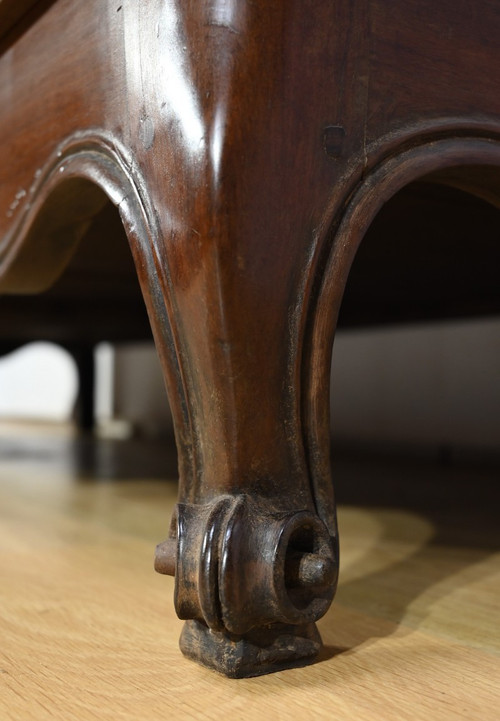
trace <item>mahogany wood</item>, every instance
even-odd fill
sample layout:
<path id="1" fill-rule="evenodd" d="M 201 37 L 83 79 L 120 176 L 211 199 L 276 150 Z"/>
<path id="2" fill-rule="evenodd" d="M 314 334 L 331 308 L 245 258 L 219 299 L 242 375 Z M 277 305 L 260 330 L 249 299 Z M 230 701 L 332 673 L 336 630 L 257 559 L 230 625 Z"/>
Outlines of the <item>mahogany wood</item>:
<path id="1" fill-rule="evenodd" d="M 416 254 L 418 274 L 436 259 L 425 228 L 400 227 L 406 213 L 432 212 L 434 237 L 466 227 L 485 236 L 489 271 L 498 263 L 498 218 L 484 203 L 500 204 L 500 96 L 497 91 L 500 26 L 500 2 L 489 0 L 474 3 L 421 0 L 312 0 L 307 6 L 294 0 L 147 0 L 40 1 L 21 21 L 0 31 L 0 128 L 3 138 L 0 183 L 0 291 L 19 296 L 51 289 L 37 307 L 45 315 L 48 335 L 86 338 L 140 334 L 144 324 L 119 242 L 120 231 L 106 230 L 111 205 L 117 209 L 128 240 L 162 365 L 174 417 L 179 454 L 179 501 L 167 541 L 157 549 L 158 570 L 176 570 L 176 612 L 188 621 L 180 644 L 185 653 L 232 676 L 257 674 L 310 661 L 321 647 L 314 623 L 327 609 L 335 591 L 338 557 L 334 498 L 329 465 L 329 361 L 338 314 L 350 268 L 362 238 L 384 238 L 396 224 Z M 462 294 L 459 272 L 451 298 L 434 278 L 435 299 L 423 313 L 419 294 L 388 288 L 381 272 L 402 262 L 390 245 L 360 266 L 377 302 L 367 301 L 362 280 L 352 304 L 351 322 L 457 313 L 471 302 L 475 311 L 499 312 L 499 294 L 492 273 Z M 100 284 L 77 284 L 86 243 L 94 243 L 87 275 L 103 270 Z M 476 221 L 463 226 L 464 192 Z M 6 301 L 25 314 L 20 298 Z M 452 264 L 453 241 L 442 258 Z M 38 327 L 37 310 L 25 327 Z M 477 242 L 462 232 L 460 245 Z"/>

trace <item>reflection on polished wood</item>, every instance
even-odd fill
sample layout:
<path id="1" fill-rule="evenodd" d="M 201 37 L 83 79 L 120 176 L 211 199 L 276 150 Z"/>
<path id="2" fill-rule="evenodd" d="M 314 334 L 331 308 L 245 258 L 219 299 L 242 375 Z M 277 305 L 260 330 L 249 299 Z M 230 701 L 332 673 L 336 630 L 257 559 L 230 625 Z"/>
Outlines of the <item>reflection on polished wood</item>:
<path id="1" fill-rule="evenodd" d="M 163 446 L 84 440 L 37 429 L 30 433 L 3 426 L 0 437 L 0 717 L 4 721 L 68 719 L 111 721 L 146 719 L 319 719 L 386 721 L 472 719 L 497 721 L 500 701 L 500 640 L 498 612 L 500 585 L 498 464 L 465 463 L 439 467 L 424 459 L 405 460 L 340 457 L 335 466 L 339 492 L 343 566 L 337 603 L 319 624 L 326 647 L 318 664 L 237 683 L 182 658 L 176 648 L 181 625 L 165 595 L 165 583 L 173 587 L 173 580 L 160 577 L 152 571 L 151 545 L 165 530 L 165 509 L 176 503 L 175 454 Z"/>
<path id="2" fill-rule="evenodd" d="M 132 277 L 137 273 L 167 385 L 179 452 L 179 494 L 166 542 L 160 546 L 158 568 L 175 571 L 174 605 L 186 622 L 180 646 L 186 655 L 234 676 L 250 676 L 312 661 L 322 646 L 314 623 L 327 611 L 336 589 L 338 534 L 329 459 L 329 403 L 330 357 L 339 310 L 352 263 L 361 244 L 367 247 L 369 284 L 362 269 L 353 275 L 350 323 L 499 312 L 500 101 L 496 71 L 499 58 L 500 4 L 491 0 L 458 3 L 447 0 L 275 0 L 84 0 L 0 0 L 0 293 L 13 296 L 0 304 L 0 337 L 9 347 L 34 330 L 46 336 L 89 346 L 100 338 L 143 335 L 145 318 Z M 18 296 L 49 291 L 34 307 Z M 135 265 L 116 248 L 126 235 Z M 371 224 L 383 244 L 374 252 Z M 412 218 L 430 213 L 432 222 L 414 223 Z M 406 254 L 401 236 L 415 252 Z"/>

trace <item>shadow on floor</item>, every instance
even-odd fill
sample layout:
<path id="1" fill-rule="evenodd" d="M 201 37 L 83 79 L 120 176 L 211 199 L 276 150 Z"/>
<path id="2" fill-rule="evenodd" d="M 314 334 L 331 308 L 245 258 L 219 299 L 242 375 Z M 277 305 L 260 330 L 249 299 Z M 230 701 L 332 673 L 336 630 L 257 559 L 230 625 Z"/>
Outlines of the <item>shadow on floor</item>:
<path id="1" fill-rule="evenodd" d="M 375 638 L 389 635 L 402 626 L 412 629 L 427 624 L 430 615 L 442 600 L 465 584 L 469 587 L 489 576 L 493 570 L 487 561 L 500 549 L 500 464 L 497 457 L 478 454 L 457 454 L 456 459 L 439 453 L 440 461 L 428 454 L 384 454 L 375 449 L 351 449 L 336 453 L 333 465 L 337 500 L 347 520 L 353 508 L 360 528 L 360 513 L 364 515 L 367 524 L 375 524 L 372 541 L 347 569 L 345 583 L 341 580 L 333 609 L 323 623 L 325 636 L 342 639 L 338 646 L 327 647 L 320 660 L 324 660 L 342 652 L 349 652 Z M 365 630 L 360 626 L 336 630 L 335 604 L 381 621 Z M 489 639 L 492 649 L 500 653 L 500 633 Z M 462 631 L 467 634 L 467 619 L 460 619 Z M 340 534 L 342 570 L 342 523 Z"/>
<path id="2" fill-rule="evenodd" d="M 333 609 L 322 622 L 325 640 L 334 639 L 334 643 L 326 646 L 318 661 L 325 661 L 342 652 L 354 652 L 357 647 L 379 637 L 392 634 L 396 628 L 407 625 L 409 616 L 413 628 L 424 622 L 433 605 L 450 592 L 450 579 L 466 577 L 468 584 L 479 581 L 486 572 L 484 563 L 500 548 L 500 458 L 475 454 L 391 452 L 379 448 L 367 449 L 352 447 L 337 450 L 333 464 L 336 497 L 345 517 L 352 509 L 378 528 L 372 539 L 349 566 L 345 583 L 342 579 Z M 0 455 L 2 459 L 49 470 L 59 468 L 84 484 L 145 479 L 172 483 L 177 477 L 177 456 L 172 439 L 159 440 L 131 439 L 124 441 L 41 434 L 22 435 L 0 434 Z M 351 627 L 336 627 L 335 604 L 353 611 Z M 379 625 L 364 626 L 356 621 L 356 613 L 382 620 Z M 382 546 L 400 549 L 399 555 L 390 553 L 381 565 L 380 560 Z M 342 569 L 342 524 L 340 530 Z"/>

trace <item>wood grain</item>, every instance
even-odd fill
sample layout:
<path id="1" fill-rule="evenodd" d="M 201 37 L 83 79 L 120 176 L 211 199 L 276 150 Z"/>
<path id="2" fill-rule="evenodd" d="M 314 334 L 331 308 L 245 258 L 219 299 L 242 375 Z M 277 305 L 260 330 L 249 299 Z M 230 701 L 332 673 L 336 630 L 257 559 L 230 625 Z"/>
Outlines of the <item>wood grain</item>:
<path id="1" fill-rule="evenodd" d="M 500 641 L 498 611 L 500 576 L 498 533 L 491 504 L 498 501 L 498 468 L 470 467 L 447 470 L 423 463 L 339 460 L 336 467 L 339 494 L 346 499 L 340 508 L 343 565 L 337 603 L 319 625 L 326 646 L 319 664 L 255 679 L 232 681 L 180 657 L 177 642 L 181 624 L 170 605 L 173 581 L 152 572 L 153 544 L 164 534 L 167 515 L 175 502 L 176 484 L 160 477 L 173 472 L 172 460 L 161 447 L 104 443 L 91 444 L 39 431 L 25 435 L 3 426 L 0 441 L 0 717 L 6 721 L 86 720 L 189 719 L 337 719 L 341 721 L 375 721 L 475 719 L 497 721 L 500 698 Z M 373 504 L 373 481 L 381 493 L 390 491 L 391 501 Z M 467 500 L 466 478 L 477 488 L 475 504 Z M 455 501 L 442 503 L 451 488 L 455 488 Z"/>
<path id="2" fill-rule="evenodd" d="M 313 625 L 327 610 L 336 587 L 338 535 L 329 461 L 329 401 L 330 357 L 338 314 L 351 264 L 362 241 L 370 243 L 370 226 L 387 201 L 419 180 L 455 188 L 451 222 L 441 220 L 451 238 L 437 282 L 426 284 L 418 268 L 438 259 L 426 228 L 408 234 L 408 244 L 418 246 L 421 263 L 409 263 L 417 282 L 405 304 L 393 290 L 408 254 L 377 250 L 377 262 L 392 271 L 374 284 L 382 303 L 374 322 L 393 302 L 401 316 L 421 317 L 423 288 L 433 315 L 472 306 L 475 313 L 500 309 L 497 279 L 481 269 L 498 265 L 498 216 L 485 221 L 483 207 L 466 229 L 453 207 L 460 189 L 500 206 L 500 105 L 496 76 L 500 7 L 494 0 L 460 3 L 429 0 L 316 0 L 305 10 L 301 0 L 234 2 L 155 0 L 40 0 L 0 42 L 0 128 L 2 143 L 0 177 L 0 292 L 19 294 L 39 293 L 54 285 L 73 260 L 68 283 L 82 262 L 76 250 L 113 205 L 129 242 L 164 373 L 179 449 L 179 497 L 161 567 L 176 570 L 175 606 L 188 623 L 181 649 L 208 664 L 227 663 L 226 673 L 248 675 L 302 662 L 315 654 L 320 642 Z M 114 263 L 102 300 L 115 301 L 113 311 L 103 315 L 85 280 L 71 307 L 64 300 L 64 283 L 36 309 L 59 317 L 56 300 L 62 301 L 61 326 L 93 343 L 118 314 L 136 335 L 145 316 L 130 313 L 138 292 L 125 281 L 122 299 L 114 285 Z M 455 259 L 456 227 L 464 232 L 462 260 L 453 292 L 448 294 L 448 265 Z M 362 281 L 359 314 L 369 316 L 372 308 Z M 479 256 L 478 283 L 470 283 L 470 252 Z M 486 256 L 471 238 L 483 233 L 494 250 Z M 80 310 L 99 315 L 98 328 L 81 322 Z M 17 317 L 39 328 L 37 313 L 28 319 L 19 305 Z M 103 253 L 119 260 L 104 231 Z M 403 226 L 413 223 L 403 209 Z"/>

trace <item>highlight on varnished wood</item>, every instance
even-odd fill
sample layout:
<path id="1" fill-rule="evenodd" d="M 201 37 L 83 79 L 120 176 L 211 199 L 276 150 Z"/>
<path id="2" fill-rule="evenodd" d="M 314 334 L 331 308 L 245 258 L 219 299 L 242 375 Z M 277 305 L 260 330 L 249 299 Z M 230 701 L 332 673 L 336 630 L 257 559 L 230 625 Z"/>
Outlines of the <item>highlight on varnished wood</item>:
<path id="1" fill-rule="evenodd" d="M 500 6 L 486 0 L 460 4 L 430 0 L 316 0 L 308 11 L 301 0 L 255 0 L 251 2 L 148 0 L 42 0 L 4 41 L 0 58 L 0 131 L 3 157 L 0 166 L 0 291 L 35 292 L 48 286 L 64 268 L 82 236 L 110 200 L 118 210 L 131 248 L 163 368 L 174 417 L 179 453 L 180 496 L 157 567 L 176 572 L 175 607 L 188 622 L 182 643 L 184 652 L 230 675 L 250 675 L 303 662 L 320 648 L 314 623 L 326 610 L 334 592 L 337 573 L 337 527 L 329 457 L 329 362 L 336 322 L 352 260 L 374 216 L 398 191 L 419 179 L 456 186 L 457 178 L 433 175 L 456 167 L 468 193 L 494 194 L 496 186 L 463 172 L 467 166 L 499 166 L 500 99 L 496 87 Z M 28 4 L 2 1 L 4 13 L 27 11 Z"/>

